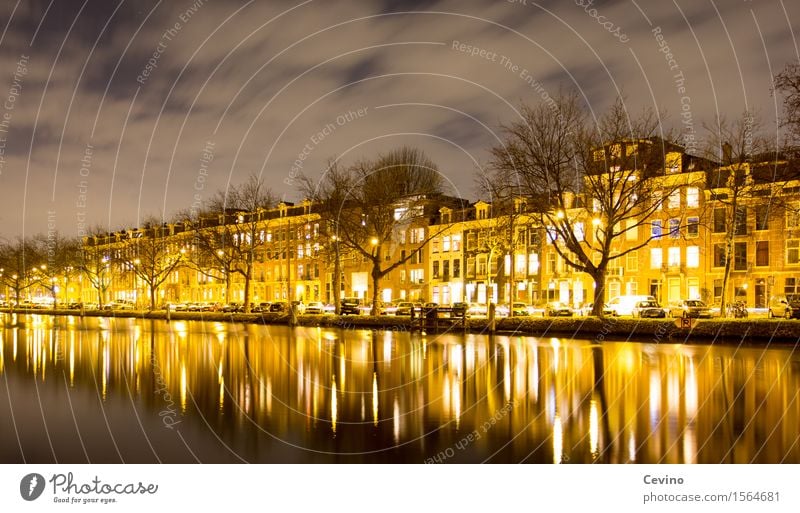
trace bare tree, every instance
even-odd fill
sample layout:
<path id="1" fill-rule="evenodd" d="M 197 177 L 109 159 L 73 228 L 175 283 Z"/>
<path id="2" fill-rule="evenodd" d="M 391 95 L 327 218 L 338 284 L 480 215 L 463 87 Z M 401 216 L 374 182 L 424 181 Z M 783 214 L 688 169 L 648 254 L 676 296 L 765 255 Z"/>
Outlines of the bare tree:
<path id="1" fill-rule="evenodd" d="M 720 304 L 720 315 L 725 318 L 729 301 L 728 291 L 732 270 L 746 270 L 747 261 L 735 258 L 735 237 L 748 235 L 747 209 L 756 203 L 767 212 L 777 210 L 779 198 L 776 187 L 778 176 L 769 177 L 765 180 L 751 172 L 754 164 L 763 159 L 774 160 L 777 154 L 769 155 L 770 145 L 764 136 L 760 119 L 751 112 L 746 111 L 734 122 L 718 116 L 714 125 L 704 125 L 708 134 L 705 152 L 709 160 L 719 163 L 707 173 L 707 187 L 711 192 L 711 203 L 714 227 L 714 231 L 725 231 L 722 255 L 714 255 L 715 260 L 724 262 L 724 266 Z"/>
<path id="2" fill-rule="evenodd" d="M 515 299 L 513 289 L 516 279 L 516 250 L 520 242 L 518 239 L 524 218 L 526 201 L 519 195 L 520 191 L 516 183 L 504 181 L 507 176 L 497 175 L 491 174 L 480 174 L 476 180 L 479 194 L 486 196 L 491 203 L 491 217 L 485 221 L 485 227 L 481 227 L 482 221 L 477 221 L 480 230 L 484 231 L 482 239 L 485 243 L 485 248 L 481 248 L 489 251 L 489 257 L 487 278 L 491 287 L 493 261 L 497 261 L 497 271 L 495 278 L 499 289 L 505 291 L 510 283 L 509 297 L 497 298 L 512 303 Z M 507 269 L 505 264 L 508 259 L 510 263 Z"/>
<path id="3" fill-rule="evenodd" d="M 634 117 L 629 116 L 622 98 L 618 99 L 596 123 L 590 124 L 576 92 L 560 94 L 553 103 L 533 107 L 523 105 L 520 110 L 522 119 L 502 127 L 505 134 L 503 143 L 492 148 L 493 183 L 513 184 L 527 199 L 529 214 L 545 228 L 555 250 L 569 267 L 590 275 L 595 283 L 593 315 L 601 316 L 608 268 L 611 262 L 648 245 L 658 235 L 650 232 L 651 215 L 663 207 L 664 199 L 686 183 L 686 176 L 666 180 L 664 175 L 681 169 L 667 169 L 667 154 L 680 149 L 656 136 L 660 118 L 649 109 Z M 648 234 L 618 252 L 612 251 L 616 241 L 624 239 L 630 230 L 642 231 Z"/>
<path id="4" fill-rule="evenodd" d="M 402 147 L 379 156 L 374 160 L 361 160 L 346 169 L 335 166 L 327 172 L 319 186 L 312 186 L 307 180 L 305 187 L 324 200 L 325 208 L 338 244 L 366 259 L 371 265 L 372 295 L 372 316 L 379 313 L 379 288 L 381 279 L 390 272 L 409 260 L 428 243 L 434 234 L 428 231 L 420 238 L 416 230 L 410 238 L 413 250 L 407 252 L 395 250 L 408 229 L 414 230 L 426 216 L 425 206 L 430 203 L 431 197 L 442 193 L 442 180 L 437 167 L 421 150 L 409 147 Z"/>
<path id="5" fill-rule="evenodd" d="M 232 273 L 240 274 L 244 279 L 244 304 L 245 312 L 250 312 L 251 282 L 257 253 L 262 250 L 268 241 L 263 226 L 266 211 L 275 206 L 276 200 L 272 192 L 260 178 L 252 174 L 245 183 L 231 188 L 226 192 L 220 192 L 211 200 L 207 213 L 221 216 L 221 221 L 216 228 L 210 228 L 200 240 L 204 248 L 203 254 L 207 262 L 214 262 L 229 280 Z M 226 287 L 230 286 L 228 280 Z"/>
<path id="6" fill-rule="evenodd" d="M 329 242 L 325 244 L 323 248 L 324 256 L 328 257 L 333 263 L 333 268 L 331 288 L 334 299 L 335 313 L 340 314 L 341 308 L 342 242 L 342 236 L 340 232 L 340 218 L 348 197 L 354 184 L 354 175 L 340 165 L 338 159 L 330 159 L 324 172 L 319 181 L 306 176 L 300 177 L 300 192 L 313 203 L 315 211 L 321 215 L 320 235 Z"/>
<path id="7" fill-rule="evenodd" d="M 132 233 L 133 238 L 130 245 L 121 254 L 120 262 L 123 268 L 133 272 L 147 287 L 150 306 L 150 310 L 155 310 L 157 294 L 160 287 L 181 264 L 185 253 L 185 248 L 179 246 L 175 239 L 170 237 L 169 226 L 159 224 L 155 219 L 145 223 L 143 229 L 137 230 Z"/>
<path id="8" fill-rule="evenodd" d="M 78 239 L 63 236 L 57 232 L 49 232 L 45 234 L 38 234 L 33 239 L 39 261 L 37 276 L 38 284 L 51 295 L 53 302 L 53 308 L 58 308 L 58 292 L 60 288 L 61 278 L 65 279 L 64 285 L 66 289 L 69 278 L 72 273 L 80 251 L 80 243 Z"/>
<path id="9" fill-rule="evenodd" d="M 106 231 L 100 227 L 92 227 L 87 232 L 87 236 L 74 263 L 75 267 L 88 281 L 97 294 L 98 307 L 102 309 L 106 300 L 106 294 L 111 284 L 111 254 L 108 248 L 97 241 L 103 241 L 107 235 Z"/>
<path id="10" fill-rule="evenodd" d="M 231 250 L 229 241 L 233 238 L 231 233 L 224 225 L 225 221 L 234 222 L 236 217 L 230 215 L 226 216 L 224 212 L 224 198 L 219 193 L 212 201 L 207 210 L 197 212 L 188 210 L 179 212 L 175 217 L 175 221 L 181 223 L 187 223 L 191 228 L 189 243 L 189 248 L 185 254 L 184 264 L 193 270 L 213 279 L 224 281 L 225 285 L 224 297 L 226 302 L 230 302 L 232 277 L 236 270 L 238 254 Z"/>
<path id="11" fill-rule="evenodd" d="M 39 257 L 35 250 L 35 245 L 32 241 L 18 237 L 12 241 L 6 241 L 0 245 L 0 282 L 14 293 L 14 302 L 19 305 L 23 292 L 39 282 L 33 276 L 33 271 L 36 267 Z"/>
<path id="12" fill-rule="evenodd" d="M 782 72 L 775 77 L 775 89 L 784 95 L 783 101 L 784 111 L 784 115 L 782 123 L 789 131 L 790 138 L 795 142 L 800 141 L 800 64 L 788 64 Z"/>

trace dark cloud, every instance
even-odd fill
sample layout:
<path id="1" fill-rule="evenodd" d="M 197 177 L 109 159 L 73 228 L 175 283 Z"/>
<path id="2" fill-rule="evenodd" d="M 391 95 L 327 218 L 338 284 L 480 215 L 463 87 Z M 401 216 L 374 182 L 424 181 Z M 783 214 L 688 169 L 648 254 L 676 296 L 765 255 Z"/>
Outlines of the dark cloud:
<path id="1" fill-rule="evenodd" d="M 12 89 L 18 60 L 24 56 L 30 61 L 12 112 L 0 176 L 0 231 L 6 236 L 45 230 L 48 211 L 56 211 L 58 228 L 67 233 L 78 232 L 77 215 L 114 229 L 150 214 L 167 216 L 190 205 L 197 194 L 204 200 L 230 182 L 243 181 L 250 172 L 262 172 L 278 195 L 298 200 L 288 169 L 307 144 L 312 147 L 303 170 L 314 176 L 331 156 L 344 155 L 347 162 L 402 144 L 416 144 L 431 155 L 457 191 L 472 197 L 475 162 L 484 163 L 499 124 L 513 119 L 519 102 L 537 103 L 557 94 L 560 87 L 577 87 L 595 111 L 601 112 L 621 90 L 632 110 L 650 106 L 670 112 L 666 128 L 680 127 L 681 98 L 674 75 L 652 32 L 657 24 L 684 75 L 696 127 L 722 113 L 735 117 L 747 106 L 762 113 L 766 127 L 775 122 L 775 99 L 770 95 L 771 75 L 797 57 L 793 33 L 800 6 L 785 3 L 788 19 L 780 5 L 763 2 L 713 4 L 681 0 L 677 3 L 637 2 L 643 13 L 629 1 L 595 2 L 591 13 L 572 2 L 522 0 L 338 2 L 258 2 L 203 0 L 115 2 L 91 0 L 78 17 L 83 1 L 63 2 L 44 0 L 21 3 L 0 46 L 0 98 L 4 101 Z M 210 145 L 214 155 L 207 178 L 198 179 L 201 154 Z M 340 115 L 366 108 L 367 115 L 340 122 Z M 453 47 L 454 41 L 477 49 L 478 56 Z M 628 39 L 625 43 L 609 31 L 609 23 Z M 0 11 L 7 20 L 13 6 L 2 5 Z M 335 129 L 321 139 L 317 134 L 331 124 Z M 489 131 L 468 116 L 487 124 Z"/>

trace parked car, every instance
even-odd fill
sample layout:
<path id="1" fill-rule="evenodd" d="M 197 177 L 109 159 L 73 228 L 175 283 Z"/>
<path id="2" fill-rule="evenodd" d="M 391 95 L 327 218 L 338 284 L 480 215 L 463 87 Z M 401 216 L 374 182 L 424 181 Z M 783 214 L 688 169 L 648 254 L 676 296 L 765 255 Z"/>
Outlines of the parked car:
<path id="1" fill-rule="evenodd" d="M 450 316 L 455 318 L 459 318 L 464 316 L 468 308 L 468 304 L 464 302 L 456 302 L 451 305 L 451 312 Z"/>
<path id="2" fill-rule="evenodd" d="M 227 313 L 240 313 L 244 311 L 243 304 L 236 302 L 232 302 L 227 304 L 222 307 L 222 312 Z"/>
<path id="3" fill-rule="evenodd" d="M 269 313 L 288 313 L 289 303 L 286 301 L 277 301 L 270 304 L 269 309 Z"/>
<path id="4" fill-rule="evenodd" d="M 624 295 L 612 298 L 607 304 L 609 308 L 613 311 L 613 315 L 620 316 L 632 316 L 635 305 L 639 302 L 644 301 L 657 301 L 654 296 L 646 295 Z"/>
<path id="5" fill-rule="evenodd" d="M 296 300 L 291 302 L 292 305 L 294 309 L 296 315 L 302 315 L 304 314 L 306 310 L 306 306 L 302 301 Z"/>
<path id="6" fill-rule="evenodd" d="M 588 316 L 592 314 L 594 303 L 590 302 L 582 305 L 577 311 L 579 315 L 584 316 Z M 614 310 L 604 303 L 602 308 L 602 312 L 604 316 L 612 316 L 615 314 Z"/>
<path id="7" fill-rule="evenodd" d="M 271 303 L 269 302 L 261 302 L 252 309 L 252 313 L 268 312 L 270 311 Z"/>
<path id="8" fill-rule="evenodd" d="M 434 302 L 428 302 L 423 304 L 421 312 L 422 315 L 427 317 L 430 316 L 434 317 L 434 318 L 438 316 L 438 312 L 439 304 Z"/>
<path id="9" fill-rule="evenodd" d="M 322 302 L 314 301 L 316 302 L 311 302 L 306 306 L 305 311 L 306 314 L 320 315 L 325 313 L 325 306 Z"/>
<path id="10" fill-rule="evenodd" d="M 467 317 L 484 317 L 488 315 L 488 307 L 486 304 L 478 303 L 469 303 L 467 309 Z"/>
<path id="11" fill-rule="evenodd" d="M 800 318 L 800 294 L 790 294 L 788 295 L 778 295 L 771 298 L 768 305 L 768 318 L 780 317 L 789 319 L 792 318 Z"/>
<path id="12" fill-rule="evenodd" d="M 669 310 L 670 317 L 697 318 L 711 318 L 712 314 L 711 310 L 703 301 L 694 299 L 688 299 L 686 300 L 681 300 L 671 303 Z"/>
<path id="13" fill-rule="evenodd" d="M 572 308 L 565 304 L 558 302 L 552 302 L 547 304 L 545 311 L 547 316 L 573 316 L 574 312 Z"/>
<path id="14" fill-rule="evenodd" d="M 114 300 L 104 306 L 104 310 L 135 310 L 135 305 L 133 301 L 127 300 Z"/>
<path id="15" fill-rule="evenodd" d="M 380 315 L 396 315 L 396 313 L 399 302 L 384 302 L 381 308 Z"/>
<path id="16" fill-rule="evenodd" d="M 532 316 L 535 312 L 533 306 L 527 304 L 522 302 L 513 302 L 511 306 L 511 316 Z"/>
<path id="17" fill-rule="evenodd" d="M 340 309 L 341 315 L 360 315 L 361 300 L 358 298 L 349 297 L 351 298 L 345 298 L 341 300 Z"/>
<path id="18" fill-rule="evenodd" d="M 411 311 L 416 305 L 412 302 L 403 301 L 398 303 L 396 308 L 395 315 L 400 316 L 411 316 Z"/>
<path id="19" fill-rule="evenodd" d="M 659 305 L 657 301 L 649 300 L 637 302 L 632 312 L 634 317 L 645 318 L 666 318 L 666 313 L 664 308 Z"/>

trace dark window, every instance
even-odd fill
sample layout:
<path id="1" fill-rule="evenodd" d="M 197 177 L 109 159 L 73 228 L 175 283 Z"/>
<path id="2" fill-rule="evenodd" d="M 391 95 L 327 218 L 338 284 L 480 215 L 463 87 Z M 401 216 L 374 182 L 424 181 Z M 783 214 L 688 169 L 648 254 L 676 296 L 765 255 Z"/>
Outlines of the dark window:
<path id="1" fill-rule="evenodd" d="M 722 233 L 726 231 L 726 208 L 715 208 L 713 214 L 713 232 L 718 233 Z"/>
<path id="2" fill-rule="evenodd" d="M 669 234 L 670 238 L 676 239 L 680 237 L 680 219 L 669 219 Z"/>
<path id="3" fill-rule="evenodd" d="M 786 295 L 800 293 L 800 282 L 795 278 L 786 277 L 785 282 L 784 292 Z"/>
<path id="4" fill-rule="evenodd" d="M 726 255 L 725 244 L 714 244 L 714 267 L 724 267 L 726 260 Z"/>
<path id="5" fill-rule="evenodd" d="M 443 260 L 443 276 L 445 280 L 449 280 L 450 262 L 449 260 L 445 260 L 444 262 Z"/>
<path id="6" fill-rule="evenodd" d="M 737 207 L 736 209 L 734 221 L 734 231 L 735 235 L 747 235 L 747 207 Z"/>
<path id="7" fill-rule="evenodd" d="M 454 259 L 453 262 L 453 277 L 455 278 L 459 278 L 460 276 L 460 259 Z"/>
<path id="8" fill-rule="evenodd" d="M 438 261 L 434 261 L 433 264 L 433 277 L 434 279 L 438 279 L 439 277 L 439 263 Z"/>
<path id="9" fill-rule="evenodd" d="M 755 230 L 767 230 L 769 221 L 769 205 L 760 205 L 755 208 Z"/>
<path id="10" fill-rule="evenodd" d="M 715 279 L 713 283 L 713 293 L 715 300 L 719 300 L 720 297 L 721 299 L 723 287 L 723 280 L 721 279 Z"/>
<path id="11" fill-rule="evenodd" d="M 699 217 L 689 217 L 687 223 L 687 237 L 691 238 L 699 236 Z"/>
<path id="12" fill-rule="evenodd" d="M 651 237 L 656 238 L 658 238 L 662 236 L 662 225 L 661 220 L 654 220 L 651 224 Z"/>
<path id="13" fill-rule="evenodd" d="M 734 270 L 747 270 L 747 242 L 736 242 L 734 245 Z"/>
<path id="14" fill-rule="evenodd" d="M 769 241 L 756 241 L 756 266 L 769 266 Z"/>

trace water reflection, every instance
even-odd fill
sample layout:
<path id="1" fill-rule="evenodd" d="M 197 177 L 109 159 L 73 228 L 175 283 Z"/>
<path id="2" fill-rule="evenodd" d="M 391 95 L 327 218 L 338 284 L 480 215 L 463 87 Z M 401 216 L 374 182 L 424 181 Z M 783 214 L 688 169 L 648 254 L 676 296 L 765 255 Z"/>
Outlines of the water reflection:
<path id="1" fill-rule="evenodd" d="M 753 348 L 604 342 L 601 346 L 578 340 L 511 336 L 449 335 L 423 337 L 417 334 L 233 325 L 216 323 L 6 315 L 0 333 L 0 380 L 12 401 L 0 407 L 0 435 L 9 442 L 0 451 L 1 462 L 24 461 L 291 461 L 504 462 L 684 462 L 695 463 L 800 462 L 800 442 L 797 427 L 800 420 L 800 359 L 792 348 Z"/>

